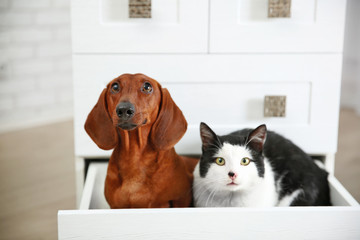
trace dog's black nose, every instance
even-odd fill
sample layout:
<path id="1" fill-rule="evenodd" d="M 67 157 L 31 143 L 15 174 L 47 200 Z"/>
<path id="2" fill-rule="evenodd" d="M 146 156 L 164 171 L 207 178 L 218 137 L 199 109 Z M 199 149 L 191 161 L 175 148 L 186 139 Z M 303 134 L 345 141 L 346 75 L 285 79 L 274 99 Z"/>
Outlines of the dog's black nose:
<path id="1" fill-rule="evenodd" d="M 119 118 L 123 120 L 127 120 L 131 119 L 134 115 L 135 113 L 135 109 L 134 105 L 129 102 L 122 102 L 116 106 L 116 112 Z"/>

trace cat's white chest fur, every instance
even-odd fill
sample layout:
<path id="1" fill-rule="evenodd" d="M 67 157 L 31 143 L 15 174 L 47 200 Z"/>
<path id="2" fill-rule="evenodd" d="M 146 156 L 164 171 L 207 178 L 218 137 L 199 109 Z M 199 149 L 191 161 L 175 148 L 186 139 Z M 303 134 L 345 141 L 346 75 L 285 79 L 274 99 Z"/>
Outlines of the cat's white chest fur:
<path id="1" fill-rule="evenodd" d="M 248 165 L 244 166 L 239 163 L 242 158 L 251 156 L 250 152 L 244 147 L 224 143 L 223 147 L 218 151 L 215 157 L 221 157 L 225 159 L 225 163 L 222 167 L 216 164 L 211 164 L 205 177 L 200 177 L 199 163 L 194 170 L 194 202 L 196 207 L 270 207 L 277 206 L 279 201 L 275 182 L 274 173 L 266 158 L 264 164 L 265 171 L 263 176 L 260 177 L 256 166 L 253 161 Z M 235 178 L 231 179 L 228 172 L 236 173 Z"/>

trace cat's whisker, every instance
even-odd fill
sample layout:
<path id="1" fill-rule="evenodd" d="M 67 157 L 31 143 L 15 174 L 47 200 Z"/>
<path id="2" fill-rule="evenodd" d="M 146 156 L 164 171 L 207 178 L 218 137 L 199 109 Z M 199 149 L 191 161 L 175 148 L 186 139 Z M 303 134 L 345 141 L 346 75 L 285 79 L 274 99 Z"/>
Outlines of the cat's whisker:
<path id="1" fill-rule="evenodd" d="M 194 188 L 195 187 L 200 185 L 204 185 L 204 184 L 208 186 L 213 186 L 216 182 L 214 179 L 213 181 L 199 182 L 198 183 L 193 185 L 193 190 Z M 209 191 L 211 191 L 211 189 L 207 188 L 203 188 L 203 191 L 199 192 L 201 193 L 195 194 L 194 194 L 196 198 L 198 198 L 205 193 Z M 195 190 L 194 192 L 196 192 Z"/>
<path id="2" fill-rule="evenodd" d="M 203 191 L 196 195 L 196 199 L 201 199 L 204 194 L 208 192 L 208 189 L 207 189 L 203 190 Z"/>
<path id="3" fill-rule="evenodd" d="M 197 187 L 198 186 L 210 186 L 216 181 L 202 181 L 205 179 L 201 179 L 203 180 L 193 184 L 193 189 Z M 206 187 L 202 187 L 203 191 L 199 194 L 198 194 L 199 196 L 203 194 L 203 192 L 205 192 L 209 190 L 211 190 Z"/>
<path id="4" fill-rule="evenodd" d="M 214 199 L 216 194 L 220 188 L 221 187 L 217 187 L 215 190 L 217 191 L 214 191 L 214 193 L 211 200 L 212 203 Z"/>
<path id="5" fill-rule="evenodd" d="M 250 141 L 248 140 L 249 136 L 246 136 L 245 145 L 243 146 L 247 147 L 247 145 L 248 145 Z"/>
<path id="6" fill-rule="evenodd" d="M 206 202 L 205 206 L 207 206 L 209 202 L 212 198 L 216 193 L 218 191 L 219 187 L 218 188 L 214 188 L 214 186 L 217 186 L 220 181 L 221 183 L 221 178 L 215 179 L 211 179 L 201 178 L 201 180 L 196 183 L 193 184 L 193 190 L 195 187 L 194 194 L 194 198 L 197 200 L 201 200 L 199 199 L 203 197 L 201 196 L 207 196 Z M 198 186 L 211 186 L 211 188 L 205 187 L 204 188 L 200 190 L 201 189 L 196 190 L 197 185 Z"/>
<path id="7" fill-rule="evenodd" d="M 218 136 L 216 136 L 216 141 L 218 142 L 219 146 L 219 147 L 223 146 L 223 145 L 220 140 Z"/>
<path id="8" fill-rule="evenodd" d="M 206 188 L 202 188 L 204 189 L 195 189 L 194 193 L 194 197 L 198 198 L 197 199 L 201 197 L 201 195 L 202 195 L 209 190 Z"/>
<path id="9" fill-rule="evenodd" d="M 208 207 L 208 203 L 212 195 L 216 190 L 215 188 L 214 190 L 212 190 L 208 197 L 207 201 L 206 202 L 205 206 Z"/>
<path id="10" fill-rule="evenodd" d="M 198 185 L 202 184 L 206 183 L 204 184 L 209 184 L 216 183 L 220 180 L 222 179 L 212 179 L 202 178 L 200 182 L 199 180 L 198 182 L 193 184 L 193 187 Z"/>

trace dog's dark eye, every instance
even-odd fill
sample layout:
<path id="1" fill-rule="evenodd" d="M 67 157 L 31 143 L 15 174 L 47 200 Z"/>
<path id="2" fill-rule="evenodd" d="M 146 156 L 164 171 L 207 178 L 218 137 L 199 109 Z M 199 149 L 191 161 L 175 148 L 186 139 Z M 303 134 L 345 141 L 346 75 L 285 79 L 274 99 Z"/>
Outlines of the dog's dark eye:
<path id="1" fill-rule="evenodd" d="M 120 87 L 118 83 L 113 83 L 111 86 L 111 91 L 114 93 L 118 93 L 120 91 Z"/>
<path id="2" fill-rule="evenodd" d="M 146 93 L 151 93 L 153 91 L 153 87 L 152 86 L 149 82 L 145 82 L 142 88 L 142 91 Z"/>

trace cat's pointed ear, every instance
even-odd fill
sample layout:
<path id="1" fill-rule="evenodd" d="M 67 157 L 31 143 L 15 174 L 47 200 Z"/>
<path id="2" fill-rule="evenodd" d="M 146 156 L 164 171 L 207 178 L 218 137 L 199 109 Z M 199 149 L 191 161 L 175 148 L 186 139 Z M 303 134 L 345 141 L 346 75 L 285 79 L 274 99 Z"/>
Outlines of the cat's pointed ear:
<path id="1" fill-rule="evenodd" d="M 202 122 L 200 124 L 200 134 L 202 142 L 202 148 L 205 149 L 215 145 L 216 147 L 220 143 L 218 138 L 217 136 L 208 125 Z"/>
<path id="2" fill-rule="evenodd" d="M 259 126 L 250 133 L 248 137 L 246 145 L 247 145 L 256 151 L 261 152 L 263 149 L 267 134 L 267 129 L 265 124 Z"/>

